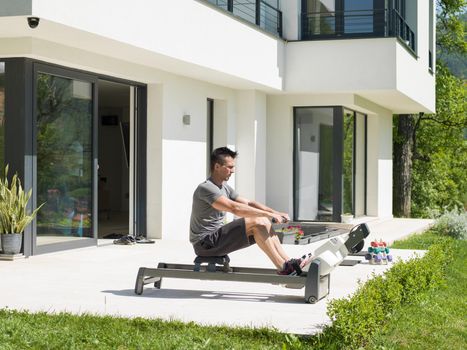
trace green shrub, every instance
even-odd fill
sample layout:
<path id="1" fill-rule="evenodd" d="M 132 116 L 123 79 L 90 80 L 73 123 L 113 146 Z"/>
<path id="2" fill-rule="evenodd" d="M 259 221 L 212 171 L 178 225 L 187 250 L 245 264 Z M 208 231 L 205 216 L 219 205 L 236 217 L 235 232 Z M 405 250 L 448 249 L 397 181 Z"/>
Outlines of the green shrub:
<path id="1" fill-rule="evenodd" d="M 423 293 L 442 284 L 444 280 L 444 272 L 447 265 L 452 260 L 452 248 L 447 240 L 443 243 L 433 245 L 423 257 L 415 257 L 405 262 L 400 260 L 382 276 L 376 276 L 360 286 L 357 291 L 352 297 L 332 300 L 328 305 L 328 314 L 333 322 L 327 331 L 333 335 L 337 348 L 357 348 L 365 344 L 373 333 L 386 325 L 394 312 L 403 305 L 412 303 L 417 301 Z"/>
<path id="2" fill-rule="evenodd" d="M 435 233 L 446 236 L 449 236 L 456 239 L 467 239 L 467 211 L 460 212 L 454 208 L 454 210 L 446 212 L 437 219 L 432 229 Z"/>

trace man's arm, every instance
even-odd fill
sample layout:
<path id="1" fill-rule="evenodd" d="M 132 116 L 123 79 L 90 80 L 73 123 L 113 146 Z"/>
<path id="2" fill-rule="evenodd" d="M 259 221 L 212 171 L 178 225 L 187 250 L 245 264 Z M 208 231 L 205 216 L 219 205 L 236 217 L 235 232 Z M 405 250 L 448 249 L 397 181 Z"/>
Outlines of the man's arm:
<path id="1" fill-rule="evenodd" d="M 279 212 L 271 208 L 270 208 L 265 205 L 261 203 L 244 198 L 240 196 L 236 198 L 236 201 L 247 205 L 251 207 L 259 209 L 267 212 L 274 213 L 279 215 L 288 221 L 290 220 L 289 216 L 287 213 Z"/>
<path id="2" fill-rule="evenodd" d="M 238 198 L 234 201 L 224 196 L 220 196 L 217 200 L 212 203 L 213 208 L 220 211 L 226 211 L 231 213 L 239 217 L 265 217 L 276 220 L 278 222 L 283 222 L 283 216 L 276 212 L 271 209 L 264 206 L 263 207 L 271 210 L 264 210 L 258 207 L 255 207 L 248 204 L 249 202 L 242 198 Z"/>

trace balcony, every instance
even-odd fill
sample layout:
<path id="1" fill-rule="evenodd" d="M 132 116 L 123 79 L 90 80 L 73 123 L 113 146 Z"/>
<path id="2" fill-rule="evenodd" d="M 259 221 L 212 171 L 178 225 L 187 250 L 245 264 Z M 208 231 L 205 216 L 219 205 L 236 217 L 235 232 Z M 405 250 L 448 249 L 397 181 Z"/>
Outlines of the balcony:
<path id="1" fill-rule="evenodd" d="M 253 0 L 204 0 L 220 8 L 233 14 L 234 16 L 256 25 L 264 30 L 277 36 L 282 38 L 282 12 L 269 3 L 273 1 Z"/>
<path id="2" fill-rule="evenodd" d="M 414 54 L 416 51 L 416 42 L 414 33 L 399 12 L 395 9 L 368 9 L 366 10 L 343 11 L 329 12 L 310 12 L 302 14 L 302 40 L 334 39 L 376 37 L 398 37 Z"/>

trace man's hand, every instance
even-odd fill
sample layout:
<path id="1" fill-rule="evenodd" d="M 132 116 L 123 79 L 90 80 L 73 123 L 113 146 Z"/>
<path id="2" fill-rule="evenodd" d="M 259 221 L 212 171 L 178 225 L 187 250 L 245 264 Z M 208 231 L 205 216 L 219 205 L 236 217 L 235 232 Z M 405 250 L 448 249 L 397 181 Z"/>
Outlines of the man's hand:
<path id="1" fill-rule="evenodd" d="M 273 223 L 284 223 L 288 221 L 288 215 L 281 215 L 281 213 L 278 213 L 276 212 L 271 214 L 271 219 Z"/>
<path id="2" fill-rule="evenodd" d="M 288 214 L 286 213 L 280 212 L 276 212 L 278 215 L 279 213 L 280 217 L 281 215 L 284 221 L 282 222 L 286 222 L 290 221 L 290 218 Z"/>

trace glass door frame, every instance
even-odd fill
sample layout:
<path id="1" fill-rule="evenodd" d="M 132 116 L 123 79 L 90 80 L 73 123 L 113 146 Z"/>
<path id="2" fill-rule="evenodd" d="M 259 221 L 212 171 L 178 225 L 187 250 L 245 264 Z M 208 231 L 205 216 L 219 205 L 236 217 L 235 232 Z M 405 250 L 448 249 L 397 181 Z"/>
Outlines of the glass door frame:
<path id="1" fill-rule="evenodd" d="M 97 197 L 97 164 L 98 148 L 97 135 L 98 129 L 97 125 L 98 119 L 98 107 L 97 84 L 98 80 L 97 76 L 47 64 L 46 63 L 34 62 L 32 72 L 33 81 L 32 86 L 32 122 L 34 126 L 32 129 L 32 147 L 33 159 L 32 170 L 33 188 L 36 189 L 33 193 L 32 199 L 33 207 L 37 208 L 37 156 L 38 152 L 37 145 L 37 83 L 39 74 L 47 74 L 60 77 L 88 82 L 92 85 L 92 158 L 92 209 L 91 213 L 92 231 L 92 238 L 74 241 L 49 244 L 41 245 L 37 245 L 37 220 L 32 221 L 32 253 L 33 255 L 63 250 L 97 245 L 97 212 L 98 208 Z"/>

